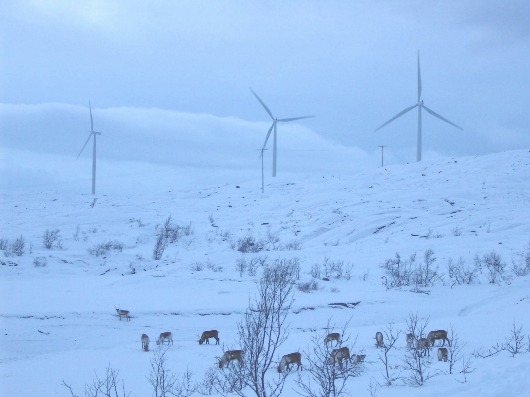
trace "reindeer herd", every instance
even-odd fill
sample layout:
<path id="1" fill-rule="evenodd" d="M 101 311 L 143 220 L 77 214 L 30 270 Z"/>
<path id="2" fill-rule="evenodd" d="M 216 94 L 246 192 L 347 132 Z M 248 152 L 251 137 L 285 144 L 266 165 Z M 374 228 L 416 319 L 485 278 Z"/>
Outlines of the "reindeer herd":
<path id="1" fill-rule="evenodd" d="M 430 331 L 426 338 L 417 339 L 413 334 L 406 334 L 407 349 L 415 349 L 421 353 L 430 355 L 430 348 L 433 347 L 436 340 L 441 340 L 443 346 L 447 340 L 449 347 L 451 342 L 447 337 L 447 331 L 444 330 Z M 350 355 L 349 347 L 340 347 L 332 350 L 327 360 L 327 364 L 332 365 L 338 364 L 342 371 L 344 361 L 352 363 L 360 363 L 364 362 L 366 355 Z M 297 364 L 297 370 L 302 370 L 301 355 L 299 352 L 283 355 L 276 370 L 280 373 L 291 370 L 291 365 Z M 244 350 L 229 350 L 224 352 L 218 363 L 219 368 L 223 368 L 235 360 L 241 365 L 243 362 Z M 213 337 L 216 341 L 216 346 L 220 342 L 218 330 L 203 331 L 198 344 L 209 344 L 209 340 Z M 157 345 L 162 345 L 167 341 L 168 345 L 173 345 L 172 332 L 162 332 L 156 341 Z M 341 344 L 341 335 L 338 333 L 330 333 L 325 337 L 324 342 L 326 346 L 330 343 L 335 342 L 336 347 Z M 448 362 L 448 350 L 444 347 L 440 347 L 437 354 L 438 361 Z M 142 350 L 149 351 L 150 338 L 146 334 L 142 334 L 141 339 Z M 120 320 L 125 317 L 126 321 L 130 321 L 130 316 L 129 311 L 115 308 Z M 383 333 L 377 332 L 375 336 L 376 343 L 376 347 L 383 348 L 384 346 Z"/>

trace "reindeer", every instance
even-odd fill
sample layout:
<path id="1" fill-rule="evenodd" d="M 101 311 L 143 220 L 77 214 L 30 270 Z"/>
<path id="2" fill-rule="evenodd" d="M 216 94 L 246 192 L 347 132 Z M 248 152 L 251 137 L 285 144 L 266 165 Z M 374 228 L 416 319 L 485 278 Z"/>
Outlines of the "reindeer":
<path id="1" fill-rule="evenodd" d="M 352 355 L 351 357 L 351 361 L 355 361 L 357 363 L 361 363 L 365 361 L 366 355 Z"/>
<path id="2" fill-rule="evenodd" d="M 447 341 L 449 346 L 450 346 L 450 341 L 447 337 L 447 331 L 443 330 L 439 330 L 435 331 L 430 331 L 427 337 L 432 347 L 434 344 L 435 340 L 443 340 L 443 342 L 442 346 L 446 345 L 445 344 L 445 341 Z"/>
<path id="3" fill-rule="evenodd" d="M 383 334 L 381 332 L 377 332 L 375 336 L 376 343 L 376 347 L 383 347 L 384 345 L 383 338 Z"/>
<path id="4" fill-rule="evenodd" d="M 242 365 L 243 361 L 242 357 L 244 353 L 243 350 L 229 350 L 224 353 L 219 362 L 219 368 L 223 368 L 223 367 L 231 362 L 231 361 L 236 360 L 238 361 L 240 365 Z"/>
<path id="5" fill-rule="evenodd" d="M 215 338 L 216 340 L 216 344 L 219 344 L 218 330 L 212 330 L 210 331 L 204 331 L 199 341 L 200 346 L 201 345 L 205 342 L 207 343 L 205 344 L 209 344 L 209 338 Z"/>
<path id="6" fill-rule="evenodd" d="M 341 341 L 341 337 L 339 333 L 331 333 L 327 335 L 325 339 L 325 345 L 334 340 L 338 343 L 335 345 L 339 345 Z"/>
<path id="7" fill-rule="evenodd" d="M 438 361 L 442 361 L 447 362 L 448 360 L 448 351 L 447 349 L 442 347 L 443 348 L 439 348 L 438 351 L 437 355 L 438 357 Z"/>
<path id="8" fill-rule="evenodd" d="M 344 347 L 337 349 L 333 349 L 329 358 L 327 362 L 328 364 L 335 365 L 338 361 L 340 369 L 342 370 L 342 362 L 345 358 L 346 359 L 351 361 L 350 357 L 350 353 L 348 347 Z"/>
<path id="9" fill-rule="evenodd" d="M 288 354 L 283 356 L 277 368 L 278 372 L 282 373 L 285 368 L 290 371 L 290 369 L 289 365 L 292 364 L 297 364 L 297 371 L 301 366 L 302 368 L 301 359 L 301 353 L 297 352 L 295 353 Z"/>
<path id="10" fill-rule="evenodd" d="M 122 315 L 123 316 L 125 316 L 126 320 L 129 321 L 130 321 L 130 317 L 129 312 L 128 310 L 123 310 L 115 307 L 115 308 L 121 322 Z"/>
<path id="11" fill-rule="evenodd" d="M 147 334 L 142 334 L 141 339 L 142 345 L 142 349 L 146 351 L 150 350 L 149 349 L 149 346 L 150 340 Z"/>
<path id="12" fill-rule="evenodd" d="M 156 343 L 158 345 L 162 344 L 162 346 L 167 339 L 168 342 L 168 346 L 169 344 L 173 345 L 172 333 L 170 332 L 164 332 L 162 333 L 161 333 Z"/>
<path id="13" fill-rule="evenodd" d="M 416 339 L 413 334 L 410 334 L 410 333 L 406 335 L 407 347 L 408 350 L 412 349 L 413 347 L 416 343 Z"/>
<path id="14" fill-rule="evenodd" d="M 416 343 L 416 350 L 420 350 L 424 352 L 427 351 L 427 352 L 430 357 L 430 344 L 428 339 L 424 338 L 420 338 Z"/>

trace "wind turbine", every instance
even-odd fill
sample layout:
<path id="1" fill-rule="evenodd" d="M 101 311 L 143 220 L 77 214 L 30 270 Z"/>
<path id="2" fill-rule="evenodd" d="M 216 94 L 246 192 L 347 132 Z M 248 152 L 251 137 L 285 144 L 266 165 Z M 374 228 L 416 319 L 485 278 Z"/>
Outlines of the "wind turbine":
<path id="1" fill-rule="evenodd" d="M 417 144 L 417 161 L 421 161 L 422 155 L 422 123 L 421 112 L 422 108 L 432 115 L 448 123 L 461 130 L 463 130 L 462 128 L 451 122 L 427 107 L 425 106 L 423 101 L 421 98 L 422 87 L 421 82 L 420 65 L 420 61 L 419 50 L 418 52 L 418 103 L 412 106 L 405 109 L 375 130 L 373 131 L 375 132 L 382 128 L 396 119 L 413 109 L 418 107 L 418 121 Z"/>
<path id="2" fill-rule="evenodd" d="M 90 101 L 89 102 L 90 116 L 91 124 L 91 128 L 88 139 L 87 140 L 79 153 L 79 154 L 76 159 L 77 160 L 81 154 L 88 143 L 91 137 L 93 136 L 93 153 L 92 176 L 92 194 L 95 195 L 96 168 L 96 135 L 101 135 L 101 132 L 94 131 L 93 124 L 93 120 Z"/>
<path id="3" fill-rule="evenodd" d="M 250 87 L 250 89 L 269 115 L 273 121 L 272 125 L 268 131 L 261 153 L 261 156 L 263 156 L 263 151 L 265 148 L 272 130 L 274 129 L 273 146 L 273 171 L 272 176 L 276 178 L 277 149 L 277 128 L 276 126 L 277 122 L 287 122 L 301 119 L 310 118 L 316 116 L 307 116 L 291 118 L 282 119 L 278 119 L 274 117 L 269 109 L 253 90 Z"/>

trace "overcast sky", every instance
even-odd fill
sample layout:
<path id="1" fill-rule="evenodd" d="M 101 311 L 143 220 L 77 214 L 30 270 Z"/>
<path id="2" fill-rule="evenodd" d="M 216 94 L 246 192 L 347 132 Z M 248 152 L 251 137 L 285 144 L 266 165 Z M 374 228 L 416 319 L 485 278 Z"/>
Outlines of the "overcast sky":
<path id="1" fill-rule="evenodd" d="M 249 89 L 251 85 L 277 118 L 313 115 L 317 117 L 278 126 L 278 172 L 319 171 L 338 174 L 380 165 L 380 146 L 384 144 L 388 163 L 415 162 L 417 113 L 412 111 L 376 133 L 374 129 L 417 100 L 417 51 L 420 51 L 424 103 L 429 107 L 465 130 L 459 130 L 427 114 L 423 114 L 423 158 L 427 160 L 443 156 L 473 155 L 530 147 L 530 26 L 530 4 L 529 0 L 433 1 L 134 1 L 5 0 L 0 3 L 0 140 L 4 184 L 15 178 L 15 158 L 36 158 L 32 153 L 48 157 L 47 171 L 63 167 L 75 158 L 87 138 L 89 129 L 88 100 L 92 101 L 95 129 L 104 131 L 98 139 L 98 159 L 105 161 L 136 161 L 164 166 L 230 169 L 261 167 L 256 150 L 262 145 L 271 120 Z M 80 160 L 90 166 L 91 147 L 87 147 Z M 266 153 L 269 171 L 271 152 Z"/>

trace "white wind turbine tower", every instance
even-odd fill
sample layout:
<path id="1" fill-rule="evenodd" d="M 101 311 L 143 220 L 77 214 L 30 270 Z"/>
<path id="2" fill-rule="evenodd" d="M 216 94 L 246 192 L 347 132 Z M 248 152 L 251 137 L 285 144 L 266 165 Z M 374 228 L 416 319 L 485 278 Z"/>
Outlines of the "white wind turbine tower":
<path id="1" fill-rule="evenodd" d="M 277 150 L 277 128 L 276 126 L 277 122 L 287 122 L 301 119 L 310 118 L 316 116 L 307 116 L 291 118 L 282 119 L 278 119 L 274 117 L 269 109 L 253 90 L 249 88 L 267 112 L 273 121 L 272 125 L 268 131 L 263 147 L 261 151 L 261 156 L 263 156 L 263 151 L 265 148 L 272 130 L 274 129 L 273 146 L 273 171 L 272 176 L 276 177 Z"/>
<path id="2" fill-rule="evenodd" d="M 89 102 L 90 115 L 91 125 L 91 130 L 88 138 L 78 155 L 76 159 L 77 160 L 81 154 L 88 143 L 91 137 L 93 136 L 93 154 L 92 175 L 92 194 L 95 195 L 96 168 L 96 135 L 101 135 L 101 132 L 94 131 L 93 124 L 93 120 L 90 101 Z"/>
<path id="3" fill-rule="evenodd" d="M 407 108 L 402 111 L 385 123 L 379 127 L 373 132 L 375 132 L 382 128 L 396 119 L 413 109 L 418 107 L 418 121 L 417 144 L 417 161 L 421 161 L 422 155 L 422 123 L 421 112 L 422 108 L 434 116 L 448 123 L 461 130 L 463 130 L 462 128 L 451 122 L 433 111 L 425 106 L 423 101 L 421 98 L 422 87 L 421 82 L 420 66 L 420 62 L 419 51 L 418 52 L 418 102 L 413 106 Z"/>

